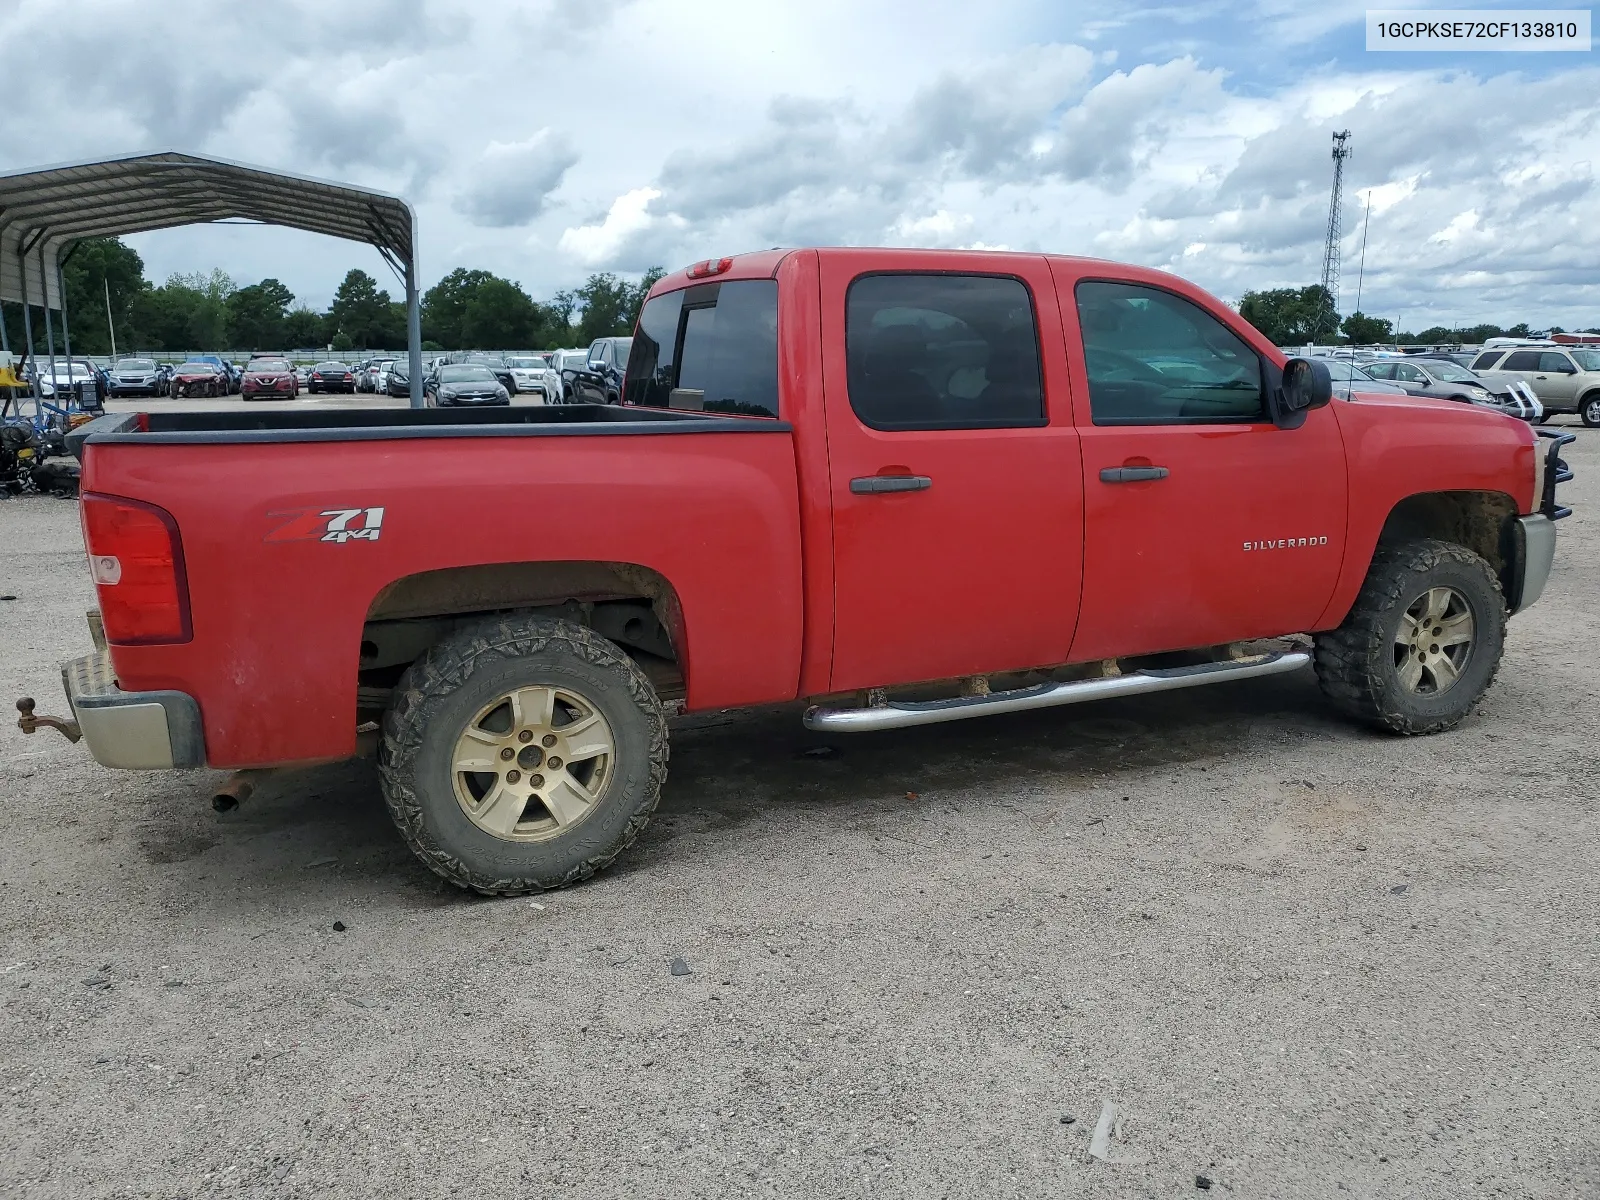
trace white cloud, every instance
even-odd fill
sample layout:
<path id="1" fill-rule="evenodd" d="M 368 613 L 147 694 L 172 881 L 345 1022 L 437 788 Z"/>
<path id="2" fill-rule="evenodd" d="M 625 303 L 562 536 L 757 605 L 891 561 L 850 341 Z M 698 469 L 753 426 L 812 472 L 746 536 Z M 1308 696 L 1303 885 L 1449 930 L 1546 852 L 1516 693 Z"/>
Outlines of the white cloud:
<path id="1" fill-rule="evenodd" d="M 607 264 L 621 255 L 627 245 L 661 225 L 677 230 L 685 224 L 677 215 L 656 216 L 649 211 L 652 203 L 663 195 L 657 188 L 645 187 L 632 190 L 616 198 L 601 222 L 567 228 L 558 240 L 558 248 L 586 265 L 594 266 Z"/>

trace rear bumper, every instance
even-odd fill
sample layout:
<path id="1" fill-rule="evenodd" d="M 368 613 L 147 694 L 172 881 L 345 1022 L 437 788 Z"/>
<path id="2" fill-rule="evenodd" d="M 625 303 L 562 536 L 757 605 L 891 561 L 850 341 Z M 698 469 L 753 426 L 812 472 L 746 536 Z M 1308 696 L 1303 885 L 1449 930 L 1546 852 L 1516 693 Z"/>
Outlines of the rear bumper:
<path id="1" fill-rule="evenodd" d="M 1515 613 L 1523 611 L 1539 599 L 1545 587 L 1552 568 L 1556 543 L 1556 524 L 1550 517 L 1543 514 L 1535 514 L 1518 518 L 1519 564 L 1518 577 L 1512 582 L 1516 593 L 1510 598 L 1510 612 Z"/>
<path id="2" fill-rule="evenodd" d="M 97 763 L 113 768 L 155 770 L 204 766 L 204 745 L 198 705 L 190 695 L 175 691 L 126 692 L 118 688 L 108 656 L 102 650 L 61 663 L 63 685 L 86 744 Z"/>

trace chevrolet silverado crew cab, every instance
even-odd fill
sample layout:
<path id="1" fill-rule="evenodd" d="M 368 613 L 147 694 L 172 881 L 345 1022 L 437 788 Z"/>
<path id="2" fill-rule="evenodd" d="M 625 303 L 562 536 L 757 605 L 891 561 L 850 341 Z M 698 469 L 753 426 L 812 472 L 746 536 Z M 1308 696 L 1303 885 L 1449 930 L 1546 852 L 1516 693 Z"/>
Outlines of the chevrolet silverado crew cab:
<path id="1" fill-rule="evenodd" d="M 23 715 L 24 729 L 58 723 L 110 767 L 260 769 L 377 754 L 384 794 L 402 836 L 429 868 L 458 885 L 500 895 L 569 884 L 609 864 L 650 818 L 667 772 L 669 713 L 809 700 L 805 724 L 832 733 L 888 729 L 1300 670 L 1312 665 L 1332 706 L 1379 729 L 1419 735 L 1456 725 L 1492 682 L 1508 618 L 1537 600 L 1553 562 L 1561 441 L 1495 411 L 1401 394 L 1333 400 L 1325 367 L 1284 356 L 1224 304 L 1165 272 L 1047 254 L 809 248 L 699 262 L 652 287 L 632 338 L 621 403 L 449 411 L 262 411 L 112 415 L 80 429 L 83 530 L 99 601 L 92 653 L 63 665 L 72 719 Z"/>

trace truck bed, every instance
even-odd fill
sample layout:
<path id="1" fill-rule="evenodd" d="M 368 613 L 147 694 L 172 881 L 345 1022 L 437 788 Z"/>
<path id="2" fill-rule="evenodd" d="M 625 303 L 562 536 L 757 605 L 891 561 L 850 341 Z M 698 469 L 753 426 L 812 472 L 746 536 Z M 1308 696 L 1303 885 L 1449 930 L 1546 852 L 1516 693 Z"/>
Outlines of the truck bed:
<path id="1" fill-rule="evenodd" d="M 790 432 L 790 424 L 765 418 L 728 417 L 697 412 L 586 404 L 572 405 L 428 409 L 294 407 L 245 410 L 108 414 L 75 430 L 67 439 L 71 452 L 81 459 L 83 444 L 159 444 L 280 443 L 462 437 L 569 436 L 733 432 Z"/>

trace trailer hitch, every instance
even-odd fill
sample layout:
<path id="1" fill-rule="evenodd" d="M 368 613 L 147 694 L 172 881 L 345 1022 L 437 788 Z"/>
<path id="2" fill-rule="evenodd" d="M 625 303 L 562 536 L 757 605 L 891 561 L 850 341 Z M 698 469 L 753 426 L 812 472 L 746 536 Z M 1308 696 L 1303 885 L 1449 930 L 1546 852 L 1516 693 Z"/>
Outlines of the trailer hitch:
<path id="1" fill-rule="evenodd" d="M 15 702 L 20 715 L 17 724 L 24 734 L 31 735 L 41 728 L 49 728 L 57 730 L 73 743 L 77 743 L 83 736 L 77 720 L 57 718 L 49 716 L 38 716 L 34 715 L 35 701 L 30 697 L 22 697 Z"/>

